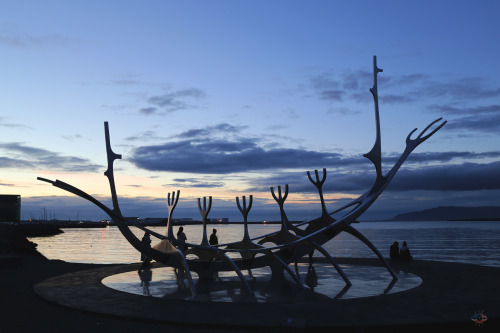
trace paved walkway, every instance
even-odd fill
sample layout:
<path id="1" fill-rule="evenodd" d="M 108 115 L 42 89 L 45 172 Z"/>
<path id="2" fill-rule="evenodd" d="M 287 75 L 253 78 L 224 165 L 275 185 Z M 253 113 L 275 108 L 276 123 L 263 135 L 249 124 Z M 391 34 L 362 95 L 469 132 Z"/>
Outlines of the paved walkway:
<path id="1" fill-rule="evenodd" d="M 267 330 L 285 325 L 313 331 L 321 329 L 342 328 L 372 328 L 391 327 L 396 329 L 402 326 L 439 327 L 444 325 L 465 328 L 475 328 L 470 318 L 477 310 L 483 310 L 489 319 L 484 325 L 490 328 L 498 327 L 500 319 L 500 269 L 474 265 L 416 260 L 412 262 L 392 263 L 392 266 L 403 274 L 407 272 L 419 276 L 424 281 L 421 285 L 408 291 L 372 297 L 347 299 L 330 299 L 296 302 L 291 304 L 279 303 L 262 303 L 240 302 L 236 303 L 182 300 L 142 296 L 122 292 L 106 287 L 100 282 L 107 276 L 138 269 L 137 265 L 122 265 L 92 269 L 55 276 L 35 285 L 36 293 L 47 300 L 70 308 L 110 315 L 149 321 L 155 321 L 207 327 L 258 329 Z M 367 259 L 343 258 L 338 263 L 368 266 L 379 266 L 378 259 Z"/>

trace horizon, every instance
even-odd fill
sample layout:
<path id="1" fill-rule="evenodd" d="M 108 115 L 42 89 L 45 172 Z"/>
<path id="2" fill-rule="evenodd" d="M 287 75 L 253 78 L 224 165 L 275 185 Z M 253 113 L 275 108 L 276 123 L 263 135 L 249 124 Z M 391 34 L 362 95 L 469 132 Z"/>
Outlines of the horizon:
<path id="1" fill-rule="evenodd" d="M 416 127 L 419 134 L 429 123 L 441 117 L 449 122 L 412 153 L 385 192 L 360 219 L 381 220 L 403 213 L 443 206 L 497 206 L 500 195 L 500 151 L 498 147 L 500 127 L 500 68 L 497 64 L 500 45 L 496 44 L 500 3 L 494 1 L 454 3 L 425 1 L 416 3 L 358 1 L 346 3 L 318 1 L 313 4 L 297 1 L 280 2 L 180 1 L 125 4 L 113 1 L 102 4 L 86 3 L 5 1 L 0 4 L 0 45 L 5 65 L 0 92 L 3 109 L 0 119 L 0 193 L 22 195 L 21 219 L 39 216 L 44 209 L 61 219 L 105 220 L 107 216 L 88 202 L 40 181 L 36 177 L 64 180 L 110 205 L 109 186 L 103 174 L 106 164 L 103 122 L 108 120 L 113 151 L 123 157 L 115 162 L 116 189 L 124 216 L 160 217 L 167 215 L 166 195 L 180 189 L 181 195 L 174 217 L 198 217 L 197 198 L 212 196 L 214 200 L 209 218 L 241 218 L 234 197 L 254 195 L 254 204 L 248 220 L 279 220 L 279 210 L 268 188 L 290 184 L 290 194 L 284 206 L 289 220 L 311 219 L 322 214 L 318 195 L 305 172 L 328 168 L 324 191 L 329 212 L 367 191 L 376 178 L 372 163 L 362 156 L 372 148 L 375 138 L 374 105 L 369 89 L 373 86 L 372 58 L 375 54 L 381 71 L 378 76 L 383 169 L 386 173 L 404 150 L 406 137 Z"/>

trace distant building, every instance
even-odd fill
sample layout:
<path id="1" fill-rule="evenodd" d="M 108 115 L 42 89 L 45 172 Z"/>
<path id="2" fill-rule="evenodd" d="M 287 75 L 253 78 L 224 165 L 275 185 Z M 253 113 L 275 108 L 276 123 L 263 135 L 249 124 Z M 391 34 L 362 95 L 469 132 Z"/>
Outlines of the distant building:
<path id="1" fill-rule="evenodd" d="M 212 223 L 226 223 L 230 220 L 227 218 L 212 218 L 208 220 Z"/>
<path id="2" fill-rule="evenodd" d="M 20 222 L 21 202 L 21 195 L 0 195 L 0 222 Z"/>
<path id="3" fill-rule="evenodd" d="M 143 219 L 143 223 L 147 225 L 157 225 L 166 224 L 168 220 L 169 219 L 164 217 L 156 218 L 148 218 L 150 217 Z"/>

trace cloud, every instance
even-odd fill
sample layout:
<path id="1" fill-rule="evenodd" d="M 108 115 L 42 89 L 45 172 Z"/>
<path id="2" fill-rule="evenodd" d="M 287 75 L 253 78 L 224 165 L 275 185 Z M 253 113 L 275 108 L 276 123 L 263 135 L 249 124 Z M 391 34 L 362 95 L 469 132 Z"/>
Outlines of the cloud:
<path id="1" fill-rule="evenodd" d="M 482 133 L 489 135 L 496 134 L 500 131 L 500 105 L 493 103 L 486 104 L 489 99 L 498 99 L 500 95 L 500 87 L 491 84 L 486 78 L 465 77 L 440 79 L 421 73 L 415 73 L 407 75 L 388 75 L 384 72 L 378 75 L 379 100 L 382 105 L 390 105 L 413 104 L 440 115 L 446 115 L 448 119 L 447 130 L 454 131 L 460 131 L 468 135 Z M 305 96 L 309 97 L 313 96 L 318 100 L 330 103 L 329 111 L 342 115 L 351 115 L 355 113 L 351 106 L 345 107 L 343 103 L 348 100 L 364 104 L 373 102 L 372 96 L 367 89 L 373 86 L 373 72 L 359 71 L 346 71 L 335 75 L 329 72 L 320 73 L 309 79 L 307 84 L 300 86 L 306 89 Z"/>
<path id="2" fill-rule="evenodd" d="M 430 109 L 456 118 L 454 119 L 450 119 L 447 125 L 447 130 L 464 130 L 478 132 L 497 134 L 500 130 L 500 105 L 492 104 L 494 105 L 467 107 L 461 107 L 446 105 L 433 105 L 428 108 Z"/>
<path id="3" fill-rule="evenodd" d="M 44 168 L 52 170 L 60 170 L 74 172 L 96 172 L 104 167 L 100 165 L 92 164 L 89 160 L 73 156 L 65 156 L 58 153 L 30 146 L 26 146 L 22 143 L 12 142 L 14 143 L 0 143 L 0 152 L 9 157 L 0 156 L 0 168 L 14 168 L 27 169 L 25 168 L 37 169 Z"/>
<path id="4" fill-rule="evenodd" d="M 220 188 L 225 186 L 224 182 L 220 181 L 209 181 L 197 178 L 176 178 L 172 180 L 176 183 L 166 184 L 162 186 L 170 188 L 171 187 L 192 188 Z"/>
<path id="5" fill-rule="evenodd" d="M 145 107 L 147 108 L 142 108 L 138 111 L 141 113 L 145 115 L 151 115 L 155 113 L 158 109 L 154 107 Z"/>
<path id="6" fill-rule="evenodd" d="M 198 100 L 205 97 L 207 95 L 202 90 L 195 88 L 189 88 L 170 92 L 160 95 L 152 96 L 147 99 L 148 106 L 139 109 L 139 112 L 145 115 L 151 115 L 155 114 L 162 115 L 181 110 L 192 108 L 196 108 L 196 105 L 192 104 L 192 100 Z"/>
<path id="7" fill-rule="evenodd" d="M 382 94 L 378 97 L 381 103 L 391 104 L 404 103 L 408 103 L 414 101 L 415 99 L 406 95 L 398 95 L 386 94 Z"/>
<path id="8" fill-rule="evenodd" d="M 178 135 L 179 138 L 197 138 L 211 136 L 217 134 L 227 135 L 236 134 L 242 130 L 248 128 L 248 126 L 237 126 L 231 125 L 227 123 L 222 123 L 220 124 L 200 129 L 192 129 L 184 132 Z"/>
<path id="9" fill-rule="evenodd" d="M 0 186 L 12 187 L 16 187 L 17 185 L 13 183 L 9 183 L 3 182 L 0 181 Z"/>
<path id="10" fill-rule="evenodd" d="M 472 115 L 479 115 L 496 114 L 500 113 L 500 105 L 494 104 L 486 106 L 464 107 L 460 107 L 449 105 L 433 105 L 429 106 L 430 109 L 435 110 L 443 114 L 450 115 L 450 116 L 465 115 L 469 116 Z"/>
<path id="11" fill-rule="evenodd" d="M 420 87 L 418 93 L 423 96 L 428 97 L 436 97 L 440 98 L 444 97 L 448 97 L 454 100 L 478 100 L 495 97 L 500 97 L 500 88 L 493 88 L 485 87 L 486 81 L 480 78 L 460 78 L 452 82 L 442 82 L 429 81 Z"/>
<path id="12" fill-rule="evenodd" d="M 35 47 L 58 46 L 66 46 L 74 41 L 62 35 L 58 34 L 36 35 L 28 35 L 16 33 L 10 33 L 3 31 L 5 32 L 0 32 L 0 45 L 13 48 L 22 48 L 20 49 Z"/>
<path id="13" fill-rule="evenodd" d="M 497 131 L 500 118 L 499 104 L 482 105 L 485 100 L 500 97 L 500 88 L 493 85 L 484 78 L 464 77 L 460 78 L 440 80 L 423 73 L 416 73 L 398 76 L 384 73 L 378 74 L 379 99 L 382 104 L 421 104 L 423 100 L 430 104 L 427 108 L 432 111 L 460 118 L 455 122 L 451 122 L 447 128 L 489 133 Z M 329 72 L 320 73 L 308 79 L 307 84 L 300 86 L 305 87 L 307 97 L 313 96 L 319 100 L 328 102 L 338 110 L 348 110 L 342 106 L 344 101 L 354 101 L 358 103 L 371 103 L 373 100 L 371 94 L 367 90 L 373 86 L 373 73 L 362 70 L 356 71 L 346 71 L 335 75 Z M 342 112 L 343 115 L 352 114 L 352 112 Z M 459 105 L 465 103 L 473 106 Z"/>
<path id="14" fill-rule="evenodd" d="M 116 80 L 112 81 L 112 84 L 117 85 L 125 86 L 136 85 L 142 84 L 142 82 L 138 80 L 124 79 L 119 79 L 121 80 Z"/>
<path id="15" fill-rule="evenodd" d="M 28 126 L 23 124 L 11 123 L 5 122 L 4 118 L 2 117 L 0 117 L 0 126 L 2 127 L 16 129 L 24 130 L 27 129 L 32 129 L 32 128 Z"/>
<path id="16" fill-rule="evenodd" d="M 158 136 L 155 131 L 152 131 L 150 130 L 145 132 L 140 135 L 132 136 L 126 138 L 126 140 L 131 141 L 149 141 L 153 140 L 162 139 L 162 137 Z"/>
<path id="17" fill-rule="evenodd" d="M 319 99 L 329 101 L 342 101 L 345 93 L 341 88 L 341 82 L 336 80 L 332 79 L 333 75 L 330 73 L 323 73 L 318 75 L 311 78 L 309 82 L 309 86 L 314 90 L 315 95 L 319 97 Z"/>
<path id="18" fill-rule="evenodd" d="M 74 134 L 76 135 L 66 135 L 61 137 L 65 139 L 66 140 L 74 142 L 73 141 L 85 140 L 85 139 L 82 135 L 78 134 Z"/>

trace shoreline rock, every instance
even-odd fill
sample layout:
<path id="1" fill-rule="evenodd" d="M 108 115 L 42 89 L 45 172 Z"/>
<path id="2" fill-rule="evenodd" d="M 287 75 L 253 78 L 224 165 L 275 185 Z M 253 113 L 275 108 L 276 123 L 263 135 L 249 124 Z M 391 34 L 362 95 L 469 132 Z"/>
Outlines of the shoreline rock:
<path id="1" fill-rule="evenodd" d="M 37 249 L 37 244 L 27 239 L 27 234 L 26 230 L 18 225 L 4 224 L 0 224 L 0 255 L 4 256 L 33 256 L 40 257 L 46 259 Z"/>

